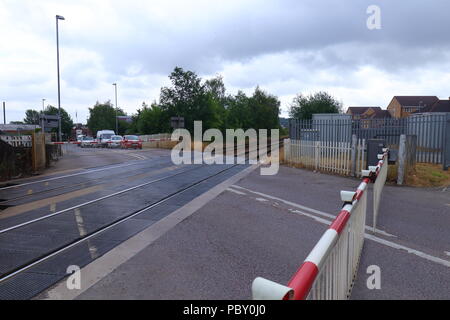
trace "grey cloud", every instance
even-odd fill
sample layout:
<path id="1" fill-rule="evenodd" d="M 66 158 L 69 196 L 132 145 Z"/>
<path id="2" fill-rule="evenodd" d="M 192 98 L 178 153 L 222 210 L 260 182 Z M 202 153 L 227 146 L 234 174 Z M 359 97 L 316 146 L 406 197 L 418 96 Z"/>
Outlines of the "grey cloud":
<path id="1" fill-rule="evenodd" d="M 99 39 L 82 39 L 102 52 L 108 69 L 118 73 L 123 73 L 129 62 L 138 61 L 143 64 L 143 72 L 167 74 L 176 65 L 181 65 L 201 73 L 212 73 L 217 71 L 217 61 L 225 62 L 242 61 L 255 56 L 289 50 L 296 51 L 324 50 L 322 58 L 325 64 L 339 64 L 355 67 L 359 64 L 372 63 L 382 68 L 409 67 L 445 58 L 435 52 L 426 52 L 435 45 L 445 51 L 449 46 L 445 40 L 450 29 L 450 20 L 446 16 L 450 8 L 450 3 L 443 1 L 381 1 L 367 0 L 355 2 L 335 0 L 326 1 L 286 1 L 269 4 L 262 2 L 257 6 L 237 6 L 233 13 L 228 12 L 226 16 L 213 16 L 209 19 L 196 19 L 209 13 L 199 11 L 196 15 L 183 17 L 179 29 L 174 28 L 171 21 L 165 28 L 164 21 L 154 20 L 146 13 L 135 11 L 131 7 L 120 14 L 122 24 L 131 24 L 129 33 L 120 33 L 116 36 L 115 31 L 111 30 L 110 36 Z M 382 29 L 374 31 L 366 29 L 366 8 L 373 4 L 380 4 L 382 16 Z M 339 45 L 348 47 L 348 57 L 338 57 L 331 52 L 332 48 Z M 366 45 L 375 50 L 363 50 L 364 55 L 359 54 Z M 76 45 L 77 39 L 72 39 L 72 45 Z M 190 28 L 182 28 L 187 24 Z"/>

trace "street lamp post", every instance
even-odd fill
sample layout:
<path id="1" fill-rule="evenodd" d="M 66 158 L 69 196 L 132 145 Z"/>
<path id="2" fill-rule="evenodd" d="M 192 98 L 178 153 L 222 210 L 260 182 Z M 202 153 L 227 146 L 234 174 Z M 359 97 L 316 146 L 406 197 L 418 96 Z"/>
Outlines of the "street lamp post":
<path id="1" fill-rule="evenodd" d="M 42 128 L 42 132 L 45 133 L 45 127 L 44 129 L 45 124 L 45 120 L 44 111 L 45 110 L 44 103 L 46 99 L 43 98 L 42 101 L 42 124 L 41 122 Z"/>
<path id="2" fill-rule="evenodd" d="M 115 99 L 116 115 L 116 132 L 117 136 L 119 134 L 118 131 L 118 117 L 117 119 L 118 113 L 117 96 L 117 83 L 116 83 L 111 84 L 115 87 Z"/>
<path id="3" fill-rule="evenodd" d="M 59 40 L 58 21 L 61 20 L 65 20 L 64 16 L 56 15 L 56 31 L 57 51 L 57 73 L 58 93 L 58 117 L 59 115 L 58 124 L 58 141 L 62 142 L 61 124 L 62 126 L 61 117 L 60 94 L 60 78 L 59 57 Z"/>

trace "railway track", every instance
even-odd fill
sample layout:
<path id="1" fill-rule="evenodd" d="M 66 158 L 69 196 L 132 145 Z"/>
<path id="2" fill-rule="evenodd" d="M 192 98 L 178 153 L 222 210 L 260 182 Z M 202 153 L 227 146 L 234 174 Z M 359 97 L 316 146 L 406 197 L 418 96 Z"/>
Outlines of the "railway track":
<path id="1" fill-rule="evenodd" d="M 207 185 L 217 178 L 227 178 L 227 173 L 234 174 L 233 170 L 240 170 L 248 165 L 235 164 L 233 165 L 195 165 L 191 168 L 167 175 L 82 203 L 67 208 L 59 211 L 32 219 L 0 230 L 0 243 L 5 243 L 9 236 L 12 240 L 22 233 L 27 234 L 33 227 L 42 226 L 44 230 L 46 225 L 61 223 L 60 218 L 73 218 L 81 208 L 92 208 L 92 215 L 103 218 L 96 208 L 101 208 L 101 204 L 107 200 L 122 197 L 136 190 L 140 190 L 146 194 L 151 190 L 146 187 L 152 186 L 152 190 L 164 189 L 162 182 L 166 183 L 173 179 L 172 184 L 178 184 L 175 189 L 162 195 L 155 197 L 146 205 L 138 207 L 121 215 L 108 217 L 108 220 L 92 229 L 82 232 L 77 235 L 70 233 L 69 238 L 65 237 L 63 241 L 52 243 L 43 251 L 35 250 L 24 259 L 16 259 L 15 263 L 10 263 L 5 267 L 0 266 L 0 299 L 26 299 L 31 297 L 63 278 L 65 274 L 61 272 L 28 291 L 16 294 L 12 288 L 19 286 L 30 286 L 31 281 L 26 279 L 46 271 L 32 271 L 40 266 L 50 263 L 72 250 L 76 250 L 85 244 L 111 232 L 116 229 L 149 212 L 157 211 L 172 200 L 184 197 L 188 192 Z M 0 191 L 41 183 L 46 180 L 51 181 L 87 174 L 93 171 L 89 171 L 36 181 L 27 182 L 22 185 L 0 188 Z M 185 183 L 182 179 L 177 182 L 177 177 L 189 176 L 189 183 Z M 65 267 L 72 264 L 69 258 L 65 263 Z M 94 171 L 95 172 L 107 170 L 112 168 L 103 168 Z M 86 261 L 79 266 L 81 267 L 92 261 Z M 139 231 L 129 233 L 130 237 Z M 14 260 L 14 251 L 10 258 Z M 195 173 L 202 171 L 201 175 Z M 78 216 L 75 222 L 78 223 Z M 245 154 L 250 153 L 246 150 Z"/>
<path id="2" fill-rule="evenodd" d="M 50 178 L 38 181 L 27 182 L 22 184 L 0 188 L 0 214 L 2 209 L 1 207 L 5 208 L 16 205 L 18 201 L 21 202 L 25 200 L 36 198 L 41 198 L 47 194 L 51 194 L 51 196 L 55 196 L 63 194 L 69 189 L 73 191 L 83 188 L 90 187 L 111 182 L 116 180 L 125 179 L 129 179 L 139 175 L 142 173 L 133 174 L 133 172 L 138 172 L 150 169 L 154 169 L 167 166 L 168 161 L 151 162 L 150 166 L 144 165 L 150 162 L 147 160 L 143 160 L 130 164 L 121 165 L 86 171 L 78 173 Z M 82 181 L 73 183 L 69 181 L 64 184 L 64 180 L 74 177 L 79 177 L 104 171 L 121 169 L 124 168 L 129 169 L 126 171 L 115 172 L 114 175 L 91 178 L 87 177 Z M 55 186 L 50 186 L 49 182 L 61 180 L 63 183 Z M 34 190 L 30 193 L 29 191 L 33 186 L 44 187 L 40 190 Z M 7 192 L 15 191 L 20 195 L 8 195 Z"/>

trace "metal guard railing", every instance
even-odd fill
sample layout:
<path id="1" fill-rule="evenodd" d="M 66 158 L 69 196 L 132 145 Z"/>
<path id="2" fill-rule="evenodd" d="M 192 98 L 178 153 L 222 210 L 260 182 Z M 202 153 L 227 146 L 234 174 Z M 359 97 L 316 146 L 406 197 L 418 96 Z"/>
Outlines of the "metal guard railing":
<path id="1" fill-rule="evenodd" d="M 387 173 L 387 167 L 388 149 L 383 149 L 383 154 L 379 155 L 378 165 L 362 171 L 364 178 L 355 192 L 341 191 L 341 198 L 344 203 L 343 208 L 317 243 L 303 263 L 286 286 L 258 277 L 252 282 L 252 293 L 254 299 L 287 300 L 302 300 L 306 299 L 323 300 L 334 300 L 347 299 L 350 295 L 351 291 L 358 269 L 359 261 L 364 241 L 367 206 L 367 193 L 369 182 L 375 182 L 379 178 L 384 186 Z M 374 201 L 380 201 L 378 194 Z M 382 186 L 378 191 L 381 193 Z"/>

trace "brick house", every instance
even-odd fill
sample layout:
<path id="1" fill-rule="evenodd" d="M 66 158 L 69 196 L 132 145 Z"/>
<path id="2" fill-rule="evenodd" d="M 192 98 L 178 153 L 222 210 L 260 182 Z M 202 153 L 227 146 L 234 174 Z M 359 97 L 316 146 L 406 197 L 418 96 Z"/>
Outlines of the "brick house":
<path id="1" fill-rule="evenodd" d="M 421 113 L 430 112 L 450 112 L 450 98 L 447 100 L 439 100 L 434 104 L 425 108 L 424 108 L 420 111 Z"/>
<path id="2" fill-rule="evenodd" d="M 435 96 L 394 96 L 388 106 L 387 109 L 393 118 L 404 118 L 409 116 L 410 114 L 423 111 L 430 108 L 439 101 L 439 98 Z"/>
<path id="3" fill-rule="evenodd" d="M 386 110 L 384 110 L 377 106 L 370 106 L 366 107 L 350 107 L 348 108 L 346 113 L 351 115 L 353 120 L 366 119 L 374 119 L 389 118 L 391 117 L 390 113 Z"/>

